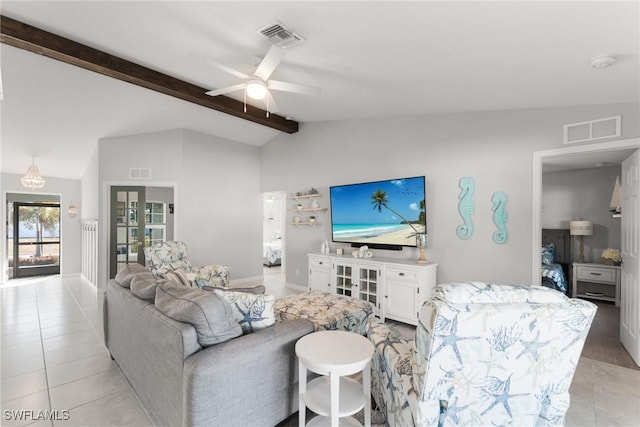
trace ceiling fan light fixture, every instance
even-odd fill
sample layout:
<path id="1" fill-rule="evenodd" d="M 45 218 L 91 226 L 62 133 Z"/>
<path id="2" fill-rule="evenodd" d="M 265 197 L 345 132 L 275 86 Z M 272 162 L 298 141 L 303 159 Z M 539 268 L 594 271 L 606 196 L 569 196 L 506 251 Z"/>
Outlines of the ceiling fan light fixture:
<path id="1" fill-rule="evenodd" d="M 257 79 L 253 79 L 247 82 L 246 89 L 246 93 L 250 98 L 258 100 L 264 99 L 267 94 L 267 87 L 265 83 Z"/>
<path id="2" fill-rule="evenodd" d="M 615 63 L 617 59 L 615 56 L 611 55 L 605 55 L 601 56 L 598 56 L 591 59 L 590 64 L 592 68 L 598 69 L 607 68 L 611 66 Z"/>

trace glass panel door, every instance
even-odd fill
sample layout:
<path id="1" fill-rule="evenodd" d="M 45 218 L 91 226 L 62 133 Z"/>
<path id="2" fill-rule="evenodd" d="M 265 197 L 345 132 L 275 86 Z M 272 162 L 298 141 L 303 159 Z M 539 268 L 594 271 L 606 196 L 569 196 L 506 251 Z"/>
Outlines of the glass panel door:
<path id="1" fill-rule="evenodd" d="M 10 270 L 9 277 L 24 277 L 40 275 L 60 274 L 60 203 L 27 203 L 15 202 L 9 205 L 8 220 L 13 226 L 8 228 L 8 258 Z"/>
<path id="2" fill-rule="evenodd" d="M 110 251 L 110 277 L 112 278 L 129 263 L 138 263 L 144 265 L 145 229 L 145 212 L 139 210 L 145 206 L 145 187 L 111 187 L 111 228 Z"/>

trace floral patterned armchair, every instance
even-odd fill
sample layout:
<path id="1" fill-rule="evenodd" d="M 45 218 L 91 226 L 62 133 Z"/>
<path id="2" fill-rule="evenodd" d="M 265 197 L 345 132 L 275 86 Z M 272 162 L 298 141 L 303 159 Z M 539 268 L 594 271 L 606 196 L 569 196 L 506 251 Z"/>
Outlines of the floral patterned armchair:
<path id="1" fill-rule="evenodd" d="M 473 426 L 484 425 L 543 426 L 562 426 L 570 403 L 569 388 L 587 335 L 596 311 L 596 305 L 586 301 L 571 299 L 552 289 L 536 286 L 492 285 L 476 282 L 460 284 L 437 285 L 433 298 L 422 306 L 414 342 L 398 339 L 380 319 L 372 318 L 368 324 L 368 336 L 376 348 L 372 365 L 372 392 L 379 407 L 386 414 L 388 426 Z"/>
<path id="2" fill-rule="evenodd" d="M 187 249 L 185 242 L 175 241 L 166 241 L 144 248 L 146 266 L 150 269 L 153 274 L 159 277 L 164 277 L 167 272 L 182 269 L 198 287 L 208 286 L 217 287 L 229 287 L 229 282 L 230 274 L 228 266 L 224 265 L 211 265 L 203 267 L 193 266 L 186 255 Z"/>

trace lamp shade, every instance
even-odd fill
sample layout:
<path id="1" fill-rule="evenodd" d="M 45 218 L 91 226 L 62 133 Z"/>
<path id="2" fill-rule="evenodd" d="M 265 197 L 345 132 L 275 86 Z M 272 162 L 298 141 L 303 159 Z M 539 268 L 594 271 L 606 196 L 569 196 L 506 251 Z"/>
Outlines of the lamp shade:
<path id="1" fill-rule="evenodd" d="M 570 221 L 569 228 L 570 226 L 570 235 L 584 236 L 588 236 L 593 234 L 593 226 L 592 222 L 588 221 L 584 221 L 580 220 L 581 221 Z"/>

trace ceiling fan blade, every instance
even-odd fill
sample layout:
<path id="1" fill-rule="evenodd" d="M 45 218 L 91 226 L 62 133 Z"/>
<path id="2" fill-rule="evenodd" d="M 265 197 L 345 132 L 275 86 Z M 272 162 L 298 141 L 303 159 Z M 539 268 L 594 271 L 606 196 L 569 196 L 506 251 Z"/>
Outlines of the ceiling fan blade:
<path id="1" fill-rule="evenodd" d="M 308 95 L 318 95 L 321 93 L 321 89 L 317 87 L 308 86 L 302 85 L 286 82 L 274 80 L 269 80 L 267 83 L 269 89 L 296 93 Z"/>
<path id="2" fill-rule="evenodd" d="M 273 72 L 277 66 L 282 60 L 284 58 L 285 54 L 284 50 L 276 46 L 272 46 L 255 71 L 254 75 L 264 81 L 266 81 Z"/>
<path id="3" fill-rule="evenodd" d="M 267 95 L 263 101 L 267 107 L 270 114 L 271 113 L 277 113 L 279 110 L 277 105 L 271 93 L 268 90 Z"/>
<path id="4" fill-rule="evenodd" d="M 230 74 L 240 78 L 244 80 L 247 80 L 251 78 L 250 76 L 232 68 L 211 59 L 206 58 L 206 61 L 217 68 Z"/>
<path id="5" fill-rule="evenodd" d="M 220 95 L 231 92 L 244 89 L 246 85 L 245 83 L 240 83 L 242 84 L 239 84 L 224 88 L 216 90 L 214 90 L 206 92 L 207 95 L 211 96 L 215 96 Z"/>

